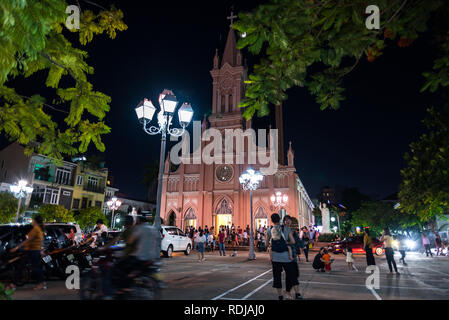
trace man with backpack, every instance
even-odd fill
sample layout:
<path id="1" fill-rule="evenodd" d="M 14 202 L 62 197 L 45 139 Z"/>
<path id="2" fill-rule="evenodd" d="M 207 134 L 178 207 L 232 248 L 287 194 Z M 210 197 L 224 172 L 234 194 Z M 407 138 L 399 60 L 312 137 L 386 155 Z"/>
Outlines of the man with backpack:
<path id="1" fill-rule="evenodd" d="M 273 288 L 275 288 L 277 292 L 279 300 L 283 300 L 284 298 L 282 291 L 282 270 L 284 270 L 286 274 L 286 278 L 285 282 L 286 291 L 289 295 L 292 288 L 295 290 L 295 299 L 300 300 L 302 298 L 299 292 L 298 271 L 297 263 L 295 256 L 292 261 L 289 257 L 288 245 L 294 245 L 295 243 L 291 229 L 287 226 L 280 226 L 280 218 L 279 214 L 275 213 L 271 215 L 271 220 L 274 226 L 267 230 L 267 238 L 266 242 L 270 249 L 270 259 L 272 263 L 273 281 Z"/>

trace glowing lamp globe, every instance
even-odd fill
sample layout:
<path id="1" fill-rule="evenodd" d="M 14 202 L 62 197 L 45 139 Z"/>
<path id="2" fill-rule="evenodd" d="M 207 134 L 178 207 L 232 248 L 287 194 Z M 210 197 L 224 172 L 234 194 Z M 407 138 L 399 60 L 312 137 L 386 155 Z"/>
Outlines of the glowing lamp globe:
<path id="1" fill-rule="evenodd" d="M 171 90 L 166 89 L 160 94 L 159 98 L 159 102 L 163 112 L 173 114 L 175 110 L 178 103 L 178 102 L 175 96 Z"/>
<path id="2" fill-rule="evenodd" d="M 183 125 L 187 125 L 191 122 L 193 115 L 193 110 L 190 104 L 185 102 L 184 102 L 180 108 L 178 112 L 178 116 L 179 122 Z"/>
<path id="3" fill-rule="evenodd" d="M 142 105 L 139 106 L 135 109 L 138 119 L 142 121 L 143 120 L 151 121 L 156 110 L 155 106 L 153 105 L 151 100 L 145 99 Z"/>

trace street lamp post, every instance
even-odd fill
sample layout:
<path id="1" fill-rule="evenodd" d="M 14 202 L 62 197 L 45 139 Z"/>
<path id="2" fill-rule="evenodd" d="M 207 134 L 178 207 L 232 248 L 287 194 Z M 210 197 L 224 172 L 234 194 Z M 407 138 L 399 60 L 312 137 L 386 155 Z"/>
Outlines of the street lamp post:
<path id="1" fill-rule="evenodd" d="M 156 213 L 154 219 L 154 225 L 159 231 L 161 223 L 160 224 L 162 193 L 162 185 L 166 146 L 166 140 L 167 134 L 178 137 L 182 136 L 184 133 L 186 128 L 191 121 L 193 116 L 193 109 L 189 103 L 184 102 L 178 111 L 178 121 L 182 128 L 171 128 L 174 113 L 178 102 L 173 92 L 170 90 L 165 89 L 159 96 L 159 100 L 160 110 L 157 116 L 158 125 L 153 127 L 150 123 L 156 111 L 156 107 L 153 105 L 152 101 L 145 98 L 143 102 L 135 109 L 138 119 L 142 123 L 144 131 L 150 135 L 154 135 L 161 134 L 161 141 L 159 167 L 158 180 Z M 158 236 L 156 245 L 160 252 L 161 240 Z"/>
<path id="2" fill-rule="evenodd" d="M 254 243 L 253 208 L 252 196 L 252 192 L 258 188 L 263 178 L 263 176 L 261 173 L 250 168 L 239 177 L 239 181 L 242 186 L 243 190 L 250 190 L 250 213 L 251 219 L 250 242 L 250 249 L 248 257 L 249 260 L 254 260 L 256 259 Z"/>
<path id="3" fill-rule="evenodd" d="M 114 217 L 115 213 L 115 209 L 116 211 L 122 204 L 122 202 L 115 197 L 114 196 L 111 200 L 107 201 L 107 205 L 110 210 L 112 211 L 111 222 L 111 228 L 114 229 L 115 223 Z"/>
<path id="4" fill-rule="evenodd" d="M 25 180 L 20 180 L 17 185 L 11 185 L 10 188 L 11 191 L 18 200 L 18 205 L 17 209 L 15 222 L 17 223 L 19 218 L 20 209 L 22 197 L 23 199 L 33 192 L 33 188 L 29 186 L 27 186 L 27 181 Z"/>
<path id="5" fill-rule="evenodd" d="M 270 199 L 274 207 L 275 206 L 278 210 L 279 214 L 281 217 L 282 219 L 281 212 L 281 208 L 287 204 L 288 200 L 288 196 L 287 194 L 283 194 L 279 191 L 278 191 L 270 197 Z"/>

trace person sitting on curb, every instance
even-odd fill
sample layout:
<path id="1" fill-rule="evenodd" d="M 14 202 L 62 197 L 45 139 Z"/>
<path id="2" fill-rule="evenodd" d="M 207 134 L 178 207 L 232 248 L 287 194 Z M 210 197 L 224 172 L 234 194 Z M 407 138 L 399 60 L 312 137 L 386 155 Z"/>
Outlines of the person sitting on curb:
<path id="1" fill-rule="evenodd" d="M 314 259 L 312 266 L 316 271 L 317 272 L 325 272 L 324 268 L 325 268 L 326 259 L 325 261 L 323 258 L 325 249 L 326 248 L 322 247 L 317 254 Z"/>

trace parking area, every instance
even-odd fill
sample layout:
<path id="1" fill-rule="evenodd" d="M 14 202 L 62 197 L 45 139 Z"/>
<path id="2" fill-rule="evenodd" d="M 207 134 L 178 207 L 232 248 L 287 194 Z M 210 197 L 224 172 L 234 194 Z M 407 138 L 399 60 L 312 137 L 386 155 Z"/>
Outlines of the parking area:
<path id="1" fill-rule="evenodd" d="M 302 259 L 299 264 L 301 293 L 305 300 L 325 299 L 340 300 L 377 300 L 420 299 L 449 299 L 449 257 L 437 257 L 429 258 L 419 253 L 408 253 L 406 258 L 407 266 L 398 263 L 400 275 L 388 275 L 388 267 L 384 257 L 376 257 L 376 262 L 380 269 L 380 289 L 370 290 L 364 285 L 369 274 L 365 273 L 366 265 L 364 255 L 355 255 L 357 271 L 348 271 L 344 255 L 333 255 L 334 260 L 332 273 L 319 273 L 313 270 L 311 262 L 306 262 Z M 181 253 L 175 253 L 172 259 L 164 259 L 162 270 L 163 276 L 168 288 L 164 290 L 163 299 L 178 300 L 269 300 L 277 298 L 272 285 L 270 264 L 268 255 L 264 253 L 257 253 L 257 259 L 253 261 L 247 261 L 247 252 L 239 252 L 236 257 L 229 256 L 219 257 L 218 252 L 206 253 L 206 261 L 198 262 L 196 255 L 193 251 L 189 257 Z M 13 298 L 17 299 L 78 299 L 78 294 L 76 290 L 72 291 L 66 290 L 63 281 L 53 281 L 48 284 L 49 289 L 43 292 L 34 293 L 31 286 L 19 288 Z M 312 252 L 309 261 L 313 260 L 314 253 Z M 400 257 L 397 253 L 396 260 Z"/>

